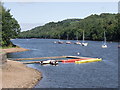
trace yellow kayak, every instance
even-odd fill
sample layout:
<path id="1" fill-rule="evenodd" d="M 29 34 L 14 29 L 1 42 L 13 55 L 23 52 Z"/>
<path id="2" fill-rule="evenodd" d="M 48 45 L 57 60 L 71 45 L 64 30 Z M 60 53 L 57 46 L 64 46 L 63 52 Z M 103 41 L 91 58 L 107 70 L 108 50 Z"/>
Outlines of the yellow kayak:
<path id="1" fill-rule="evenodd" d="M 76 64 L 87 63 L 91 62 L 95 62 L 102 61 L 102 59 L 100 58 L 95 58 L 95 59 L 83 60 L 79 61 L 75 61 Z"/>

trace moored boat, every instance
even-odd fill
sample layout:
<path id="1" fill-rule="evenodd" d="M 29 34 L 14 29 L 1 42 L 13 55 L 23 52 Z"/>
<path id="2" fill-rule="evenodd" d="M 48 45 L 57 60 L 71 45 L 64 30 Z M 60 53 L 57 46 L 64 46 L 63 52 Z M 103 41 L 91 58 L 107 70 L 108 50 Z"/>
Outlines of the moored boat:
<path id="1" fill-rule="evenodd" d="M 78 32 L 76 35 L 77 41 L 73 44 L 80 45 L 82 44 L 80 43 L 82 42 L 78 41 Z"/>
<path id="2" fill-rule="evenodd" d="M 72 44 L 70 43 L 72 42 L 68 41 L 68 37 L 69 37 L 67 33 L 67 39 L 66 44 Z"/>
<path id="3" fill-rule="evenodd" d="M 63 44 L 64 42 L 60 40 L 60 36 L 61 37 L 59 34 L 59 39 L 58 44 Z"/>
<path id="4" fill-rule="evenodd" d="M 105 30 L 104 33 L 104 45 L 103 43 L 102 48 L 107 48 L 106 39 Z"/>
<path id="5" fill-rule="evenodd" d="M 81 44 L 81 46 L 87 46 L 88 44 L 87 42 L 86 44 L 84 37 L 85 39 L 84 32 L 83 30 L 83 40 Z"/>
<path id="6" fill-rule="evenodd" d="M 89 43 L 84 43 L 84 42 L 80 44 L 83 46 L 87 46 L 88 44 Z"/>
<path id="7" fill-rule="evenodd" d="M 105 44 L 101 46 L 103 47 L 101 48 L 107 48 L 107 45 Z"/>
<path id="8" fill-rule="evenodd" d="M 70 41 L 66 41 L 66 44 L 71 44 L 71 42 Z"/>
<path id="9" fill-rule="evenodd" d="M 49 64 L 53 65 L 57 65 L 58 63 L 58 61 L 54 60 L 45 60 L 47 61 L 43 61 L 39 62 L 41 63 L 41 65 Z"/>
<path id="10" fill-rule="evenodd" d="M 52 60 L 47 60 L 45 61 L 41 61 L 40 64 L 42 65 L 46 64 L 50 64 L 50 61 Z"/>
<path id="11" fill-rule="evenodd" d="M 64 42 L 59 40 L 58 43 L 59 44 L 63 44 Z"/>
<path id="12" fill-rule="evenodd" d="M 51 60 L 50 63 L 52 65 L 57 65 L 58 63 L 59 62 L 55 60 Z"/>
<path id="13" fill-rule="evenodd" d="M 81 42 L 78 41 L 73 44 L 81 45 Z"/>

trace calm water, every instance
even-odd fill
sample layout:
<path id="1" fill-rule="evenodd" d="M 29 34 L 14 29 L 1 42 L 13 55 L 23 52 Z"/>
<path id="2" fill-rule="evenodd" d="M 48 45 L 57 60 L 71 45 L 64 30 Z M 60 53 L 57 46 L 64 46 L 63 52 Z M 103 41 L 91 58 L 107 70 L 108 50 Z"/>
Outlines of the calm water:
<path id="1" fill-rule="evenodd" d="M 112 42 L 114 43 L 108 42 L 107 41 L 108 48 L 103 49 L 102 47 L 101 49 L 102 42 L 94 41 L 86 41 L 90 44 L 86 47 L 83 47 L 78 45 L 72 44 L 54 44 L 53 41 L 58 41 L 54 39 L 16 39 L 11 41 L 13 42 L 13 43 L 24 48 L 30 49 L 30 51 L 14 53 L 8 54 L 8 57 L 11 58 L 26 58 L 39 57 L 54 56 L 73 55 L 77 55 L 78 51 L 80 54 L 80 56 L 96 57 L 103 58 L 103 61 L 101 62 L 97 62 L 82 64 L 66 63 L 68 64 L 59 63 L 59 65 L 57 66 L 52 66 L 50 65 L 46 66 L 42 66 L 38 64 L 28 64 L 28 66 L 36 69 L 41 71 L 43 75 L 43 77 L 41 81 L 34 87 L 37 88 L 114 88 L 118 87 L 118 47 L 117 49 L 118 43 Z M 72 40 L 70 41 L 74 42 L 76 41 Z"/>

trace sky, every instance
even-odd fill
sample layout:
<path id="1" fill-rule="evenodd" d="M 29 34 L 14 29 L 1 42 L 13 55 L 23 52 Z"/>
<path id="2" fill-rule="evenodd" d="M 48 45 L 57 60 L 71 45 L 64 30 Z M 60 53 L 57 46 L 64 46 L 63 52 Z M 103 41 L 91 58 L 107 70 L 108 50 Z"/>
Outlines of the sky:
<path id="1" fill-rule="evenodd" d="M 45 24 L 53 21 L 54 22 L 62 21 L 62 20 L 66 19 L 77 18 L 82 19 L 86 17 L 91 15 L 92 14 L 110 13 L 117 13 L 118 11 L 118 2 L 4 2 L 4 7 L 8 9 L 11 9 L 11 13 L 16 20 L 17 20 L 21 27 L 21 31 L 24 31 L 29 30 L 37 26 L 41 26 Z"/>

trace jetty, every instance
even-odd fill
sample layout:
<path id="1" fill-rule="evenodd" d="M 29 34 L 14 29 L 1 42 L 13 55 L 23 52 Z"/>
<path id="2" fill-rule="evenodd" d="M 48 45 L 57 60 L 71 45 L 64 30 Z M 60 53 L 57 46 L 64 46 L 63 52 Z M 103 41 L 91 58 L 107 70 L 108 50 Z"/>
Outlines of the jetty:
<path id="1" fill-rule="evenodd" d="M 22 61 L 23 64 L 39 64 L 43 61 L 55 59 L 59 59 L 54 61 L 61 62 L 65 62 L 63 63 L 67 62 L 65 63 L 72 62 L 83 60 L 87 60 L 90 59 L 88 60 L 93 59 L 99 59 L 97 58 L 84 57 L 76 56 L 56 56 L 52 57 L 44 57 L 30 58 L 22 58 L 12 59 L 15 61 Z M 42 59 L 47 59 L 45 60 Z M 66 58 L 66 59 L 65 60 L 65 58 Z M 31 62 L 31 60 L 32 60 L 32 61 Z M 36 60 L 37 60 L 37 61 L 36 62 Z"/>
<path id="2" fill-rule="evenodd" d="M 12 60 L 17 61 L 28 60 L 32 60 L 45 59 L 51 59 L 64 58 L 70 58 L 79 59 L 84 58 L 89 58 L 87 57 L 74 56 L 55 56 L 53 57 L 42 57 L 30 58 L 20 58 L 14 59 Z M 10 58 L 9 57 L 9 59 L 10 59 Z"/>
<path id="3" fill-rule="evenodd" d="M 16 61 L 28 60 L 32 60 L 45 59 L 51 59 L 62 58 L 66 58 L 68 56 L 57 56 L 53 57 L 43 57 L 31 58 L 24 58 L 12 59 Z"/>

